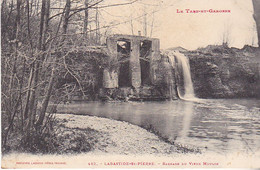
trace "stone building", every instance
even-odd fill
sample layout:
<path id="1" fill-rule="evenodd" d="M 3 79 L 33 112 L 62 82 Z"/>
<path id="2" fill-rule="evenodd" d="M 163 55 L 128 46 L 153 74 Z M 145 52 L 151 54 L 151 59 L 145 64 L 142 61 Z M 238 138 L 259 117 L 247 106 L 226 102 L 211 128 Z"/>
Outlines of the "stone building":
<path id="1" fill-rule="evenodd" d="M 117 67 L 109 67 L 104 69 L 103 76 L 103 87 L 100 91 L 100 96 L 104 98 L 110 99 L 122 99 L 126 100 L 130 99 L 135 100 L 156 100 L 173 99 L 177 98 L 176 91 L 175 77 L 175 73 L 174 69 L 170 64 L 167 57 L 160 54 L 160 43 L 159 39 L 140 36 L 126 35 L 121 35 L 117 34 L 111 36 L 107 38 L 107 48 L 109 52 L 109 56 L 110 60 L 117 61 Z"/>

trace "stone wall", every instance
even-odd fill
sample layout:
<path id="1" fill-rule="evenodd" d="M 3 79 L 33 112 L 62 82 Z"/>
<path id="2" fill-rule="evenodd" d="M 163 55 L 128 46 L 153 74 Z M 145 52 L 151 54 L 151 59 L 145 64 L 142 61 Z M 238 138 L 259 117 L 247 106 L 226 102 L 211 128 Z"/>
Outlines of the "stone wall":
<path id="1" fill-rule="evenodd" d="M 159 39 L 149 38 L 140 36 L 120 35 L 113 35 L 107 39 L 107 46 L 110 54 L 109 58 L 117 58 L 122 54 L 119 54 L 117 41 L 125 41 L 130 42 L 129 61 L 129 68 L 130 73 L 131 85 L 127 87 L 120 87 L 119 78 L 118 79 L 120 73 L 119 69 L 115 70 L 115 69 L 108 68 L 104 69 L 103 78 L 103 87 L 100 91 L 100 98 L 107 100 L 158 100 L 173 99 L 177 99 L 176 87 L 175 80 L 175 72 L 166 56 L 160 54 L 160 44 Z M 140 60 L 142 59 L 149 63 L 148 76 L 144 78 L 150 77 L 149 84 L 142 84 L 141 74 L 141 67 Z M 151 42 L 151 47 L 147 51 L 147 56 L 141 56 L 141 50 L 143 42 Z M 127 55 L 126 53 L 121 55 Z"/>
<path id="2" fill-rule="evenodd" d="M 173 100 L 178 99 L 178 96 L 176 90 L 175 74 L 175 70 L 171 65 L 169 62 L 167 57 L 161 54 L 159 60 L 154 61 L 153 66 L 152 72 L 153 80 L 152 84 L 148 86 L 132 87 L 107 88 L 102 88 L 100 91 L 100 98 L 104 100 L 131 100 L 144 101 L 149 100 L 147 101 L 169 100 Z"/>

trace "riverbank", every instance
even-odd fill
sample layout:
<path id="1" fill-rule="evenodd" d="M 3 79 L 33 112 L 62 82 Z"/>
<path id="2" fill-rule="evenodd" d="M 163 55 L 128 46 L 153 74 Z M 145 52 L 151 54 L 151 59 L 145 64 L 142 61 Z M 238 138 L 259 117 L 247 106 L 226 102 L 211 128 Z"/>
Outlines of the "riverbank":
<path id="1" fill-rule="evenodd" d="M 206 153 L 196 154 L 197 149 L 187 154 L 187 148 L 191 149 L 191 147 L 167 143 L 154 134 L 144 129 L 126 122 L 91 116 L 67 114 L 56 114 L 57 130 L 52 132 L 58 134 L 57 138 L 62 147 L 57 148 L 62 152 L 66 152 L 66 154 L 38 154 L 14 152 L 2 156 L 1 168 L 99 168 L 131 168 L 135 167 L 144 168 L 227 168 L 255 168 L 260 167 L 259 163 L 259 154 L 255 155 L 250 154 L 246 155 L 239 152 L 227 154 Z M 75 154 L 76 151 L 80 153 Z"/>
<path id="2" fill-rule="evenodd" d="M 56 131 L 59 141 L 63 142 L 64 144 L 59 150 L 66 153 L 83 152 L 89 152 L 98 154 L 103 153 L 114 154 L 133 155 L 148 154 L 165 155 L 183 153 L 200 153 L 199 149 L 194 147 L 188 146 L 183 146 L 180 144 L 175 144 L 167 142 L 162 139 L 156 135 L 140 127 L 131 124 L 126 122 L 92 116 L 81 115 L 65 114 L 56 114 L 59 126 L 58 131 Z"/>

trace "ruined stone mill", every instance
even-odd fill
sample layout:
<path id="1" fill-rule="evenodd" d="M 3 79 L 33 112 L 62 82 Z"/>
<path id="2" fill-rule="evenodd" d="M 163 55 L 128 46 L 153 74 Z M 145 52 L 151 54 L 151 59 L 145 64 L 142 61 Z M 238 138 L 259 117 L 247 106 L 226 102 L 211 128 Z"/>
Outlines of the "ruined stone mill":
<path id="1" fill-rule="evenodd" d="M 106 43 L 106 47 L 109 52 L 110 60 L 117 60 L 120 66 L 116 67 L 109 67 L 103 70 L 103 86 L 100 90 L 99 95 L 100 98 L 105 100 L 109 99 L 130 100 L 160 100 L 177 99 L 175 77 L 175 71 L 169 61 L 169 58 L 160 53 L 160 43 L 159 39 L 140 36 L 126 35 L 115 34 L 107 38 Z"/>

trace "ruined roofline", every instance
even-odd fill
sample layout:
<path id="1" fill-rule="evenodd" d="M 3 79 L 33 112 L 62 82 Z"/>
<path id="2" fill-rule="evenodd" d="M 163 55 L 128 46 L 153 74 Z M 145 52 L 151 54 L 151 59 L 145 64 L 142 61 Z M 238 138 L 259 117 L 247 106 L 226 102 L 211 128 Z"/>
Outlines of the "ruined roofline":
<path id="1" fill-rule="evenodd" d="M 113 39 L 127 39 L 131 40 L 136 39 L 142 41 L 147 40 L 151 41 L 156 40 L 160 40 L 157 38 L 153 38 L 142 36 L 133 35 L 123 34 L 114 34 L 112 35 L 107 37 L 108 39 L 112 38 Z"/>

